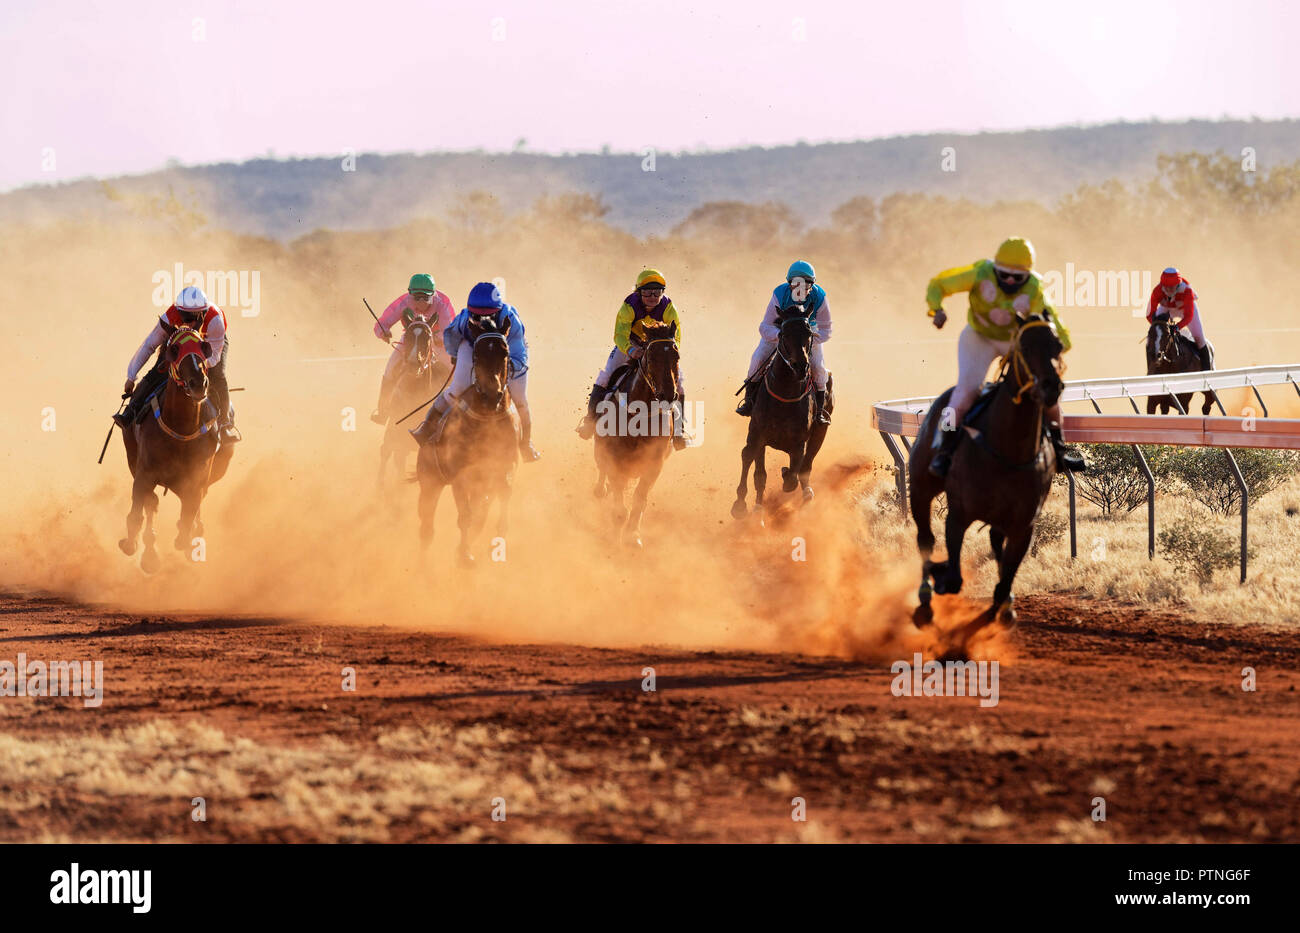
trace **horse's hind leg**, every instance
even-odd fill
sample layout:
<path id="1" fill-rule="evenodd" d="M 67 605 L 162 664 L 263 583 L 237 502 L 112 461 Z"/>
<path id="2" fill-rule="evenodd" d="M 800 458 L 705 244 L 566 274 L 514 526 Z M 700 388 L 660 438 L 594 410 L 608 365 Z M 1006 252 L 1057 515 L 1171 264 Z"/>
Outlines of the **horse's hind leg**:
<path id="1" fill-rule="evenodd" d="M 783 492 L 789 493 L 794 491 L 799 485 L 799 473 L 803 456 L 803 449 L 789 453 L 789 466 L 781 468 Z"/>
<path id="2" fill-rule="evenodd" d="M 761 512 L 764 502 L 764 498 L 767 479 L 766 460 L 766 445 L 760 444 L 757 449 L 754 458 L 755 511 Z"/>
<path id="3" fill-rule="evenodd" d="M 178 550 L 184 550 L 193 546 L 194 525 L 201 500 L 199 490 L 192 488 L 188 488 L 177 493 L 181 501 L 181 511 L 177 526 L 177 536 L 174 541 L 174 547 Z"/>
<path id="4" fill-rule="evenodd" d="M 456 481 L 452 486 L 458 513 L 458 525 L 460 532 L 458 555 L 461 566 L 472 567 L 475 559 L 471 547 L 477 522 L 475 503 L 477 496 L 471 496 L 462 483 Z"/>
<path id="5" fill-rule="evenodd" d="M 417 509 L 420 523 L 420 544 L 423 551 L 427 553 L 429 546 L 432 542 L 434 534 L 434 525 L 438 503 L 443 489 L 443 485 L 432 480 L 421 477 Z"/>
<path id="6" fill-rule="evenodd" d="M 1005 539 L 1005 535 L 999 530 L 991 526 L 989 528 L 989 534 L 992 553 L 995 561 L 1001 561 Z"/>
<path id="7" fill-rule="evenodd" d="M 1204 402 L 1202 408 L 1202 415 L 1209 415 L 1212 406 L 1217 398 L 1213 391 L 1204 392 Z"/>
<path id="8" fill-rule="evenodd" d="M 624 542 L 638 549 L 644 547 L 640 534 L 640 522 L 647 504 L 649 492 L 655 484 L 662 470 L 663 460 L 648 468 L 639 479 L 633 499 L 633 504 L 628 522 L 623 534 Z"/>
<path id="9" fill-rule="evenodd" d="M 738 519 L 743 517 L 749 512 L 745 502 L 748 489 L 748 474 L 754 459 L 754 455 L 751 443 L 748 439 L 741 452 L 742 466 L 742 471 L 739 484 L 736 491 L 737 497 L 731 509 L 732 516 Z"/>

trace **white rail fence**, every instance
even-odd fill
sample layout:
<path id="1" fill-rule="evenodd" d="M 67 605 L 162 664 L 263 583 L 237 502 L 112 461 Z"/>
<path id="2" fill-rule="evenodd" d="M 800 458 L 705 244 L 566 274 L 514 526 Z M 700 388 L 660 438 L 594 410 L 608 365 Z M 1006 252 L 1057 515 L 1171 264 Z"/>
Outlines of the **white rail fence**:
<path id="1" fill-rule="evenodd" d="M 1300 396 L 1300 363 L 1192 373 L 1085 380 L 1068 383 L 1061 396 L 1062 402 L 1090 401 L 1096 414 L 1063 415 L 1062 434 L 1069 443 L 1116 444 L 1132 445 L 1147 482 L 1148 559 L 1155 555 L 1155 481 L 1140 445 L 1147 444 L 1222 448 L 1241 495 L 1240 581 L 1246 580 L 1249 491 L 1230 448 L 1258 448 L 1300 450 L 1300 420 L 1271 418 L 1259 387 L 1290 384 Z M 907 510 L 906 458 L 934 397 L 916 397 L 875 403 L 872 413 L 872 426 L 880 433 L 894 461 L 900 502 L 905 515 Z M 1181 411 L 1176 395 L 1180 393 L 1229 390 L 1250 388 L 1259 404 L 1263 418 L 1249 413 L 1230 418 L 1215 395 L 1220 416 L 1148 415 L 1140 413 L 1137 398 L 1172 395 L 1174 406 Z M 1071 558 L 1077 557 L 1075 477 L 1066 472 L 1069 488 L 1069 520 Z M 1099 400 L 1127 398 L 1135 414 L 1103 414 Z"/>

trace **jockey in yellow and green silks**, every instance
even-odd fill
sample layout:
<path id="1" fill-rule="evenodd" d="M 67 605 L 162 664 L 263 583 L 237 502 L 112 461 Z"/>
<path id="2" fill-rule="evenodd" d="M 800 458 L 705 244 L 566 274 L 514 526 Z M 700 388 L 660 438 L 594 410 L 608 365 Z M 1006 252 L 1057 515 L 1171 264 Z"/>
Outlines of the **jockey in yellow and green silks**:
<path id="1" fill-rule="evenodd" d="M 1050 323 L 1063 345 L 1063 352 L 1071 348 L 1070 336 L 1045 296 L 1042 280 L 1033 270 L 1035 254 L 1031 242 L 1016 236 L 1003 241 L 993 260 L 983 259 L 966 266 L 945 270 L 930 281 L 925 298 L 935 328 L 942 328 L 947 318 L 941 304 L 944 298 L 963 292 L 970 293 L 967 323 L 958 340 L 958 378 L 949 403 L 952 413 L 944 421 L 949 429 L 941 431 L 942 441 L 928 468 L 935 477 L 945 476 L 951 464 L 952 454 L 960 438 L 962 422 L 979 393 L 991 364 L 1009 352 L 1016 320 L 1038 314 Z M 1043 414 L 1060 463 L 1068 470 L 1084 470 L 1084 459 L 1061 441 L 1059 403 Z"/>

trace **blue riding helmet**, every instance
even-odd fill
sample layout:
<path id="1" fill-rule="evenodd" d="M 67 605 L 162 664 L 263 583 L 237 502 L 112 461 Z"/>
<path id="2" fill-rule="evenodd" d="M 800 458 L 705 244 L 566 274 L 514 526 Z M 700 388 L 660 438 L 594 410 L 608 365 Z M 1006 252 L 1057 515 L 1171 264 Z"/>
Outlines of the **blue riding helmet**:
<path id="1" fill-rule="evenodd" d="M 787 283 L 798 277 L 802 277 L 811 282 L 815 282 L 815 272 L 813 267 L 810 263 L 801 260 L 793 263 L 789 268 L 787 272 Z"/>
<path id="2" fill-rule="evenodd" d="M 481 282 L 472 287 L 467 302 L 467 308 L 476 313 L 483 313 L 499 311 L 505 306 L 501 296 L 499 288 L 491 282 Z"/>

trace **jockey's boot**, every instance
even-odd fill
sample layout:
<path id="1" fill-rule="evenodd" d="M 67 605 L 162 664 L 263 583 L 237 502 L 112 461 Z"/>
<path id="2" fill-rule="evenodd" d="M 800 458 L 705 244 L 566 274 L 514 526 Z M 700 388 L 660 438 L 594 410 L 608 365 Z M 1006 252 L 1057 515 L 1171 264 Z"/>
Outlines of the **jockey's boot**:
<path id="1" fill-rule="evenodd" d="M 217 416 L 219 440 L 223 443 L 234 443 L 242 439 L 233 422 L 233 412 L 230 405 L 228 384 L 223 363 L 209 372 L 210 380 L 209 394 Z"/>
<path id="2" fill-rule="evenodd" d="M 597 383 L 593 387 L 589 396 L 587 413 L 577 429 L 577 432 L 582 439 L 589 439 L 594 436 L 597 417 L 597 406 L 608 388 Z"/>
<path id="3" fill-rule="evenodd" d="M 950 468 L 953 454 L 962 433 L 962 428 L 942 432 L 942 440 L 939 450 L 933 453 L 928 469 L 929 474 L 936 478 L 945 478 Z"/>
<path id="4" fill-rule="evenodd" d="M 746 381 L 744 388 L 744 397 L 741 403 L 736 407 L 736 413 L 746 417 L 751 415 L 758 388 L 758 383 L 756 379 L 752 381 Z"/>
<path id="5" fill-rule="evenodd" d="M 166 374 L 151 369 L 135 387 L 123 411 L 113 416 L 113 420 L 119 427 L 128 428 L 134 423 L 139 414 L 144 401 L 161 382 L 166 379 Z"/>
<path id="6" fill-rule="evenodd" d="M 1207 344 L 1196 349 L 1201 366 L 1201 371 L 1213 371 L 1213 365 L 1210 352 L 1210 346 Z"/>
<path id="7" fill-rule="evenodd" d="M 822 425 L 828 425 L 831 423 L 830 416 L 826 409 L 827 395 L 827 390 L 818 388 L 815 392 L 815 422 Z"/>
<path id="8" fill-rule="evenodd" d="M 446 414 L 439 410 L 436 400 L 427 411 L 425 417 L 417 427 L 407 432 L 414 438 L 418 445 L 422 446 L 433 438 L 437 431 L 439 425 Z"/>
<path id="9" fill-rule="evenodd" d="M 688 439 L 686 435 L 684 421 L 685 398 L 683 394 L 677 401 L 672 404 L 673 438 L 673 448 L 678 451 L 686 449 L 688 445 Z"/>
<path id="10" fill-rule="evenodd" d="M 222 443 L 234 443 L 242 440 L 242 436 L 234 424 L 232 419 L 228 417 L 220 426 L 219 436 Z"/>
<path id="11" fill-rule="evenodd" d="M 1077 449 L 1068 446 L 1064 443 L 1060 426 L 1057 422 L 1053 421 L 1047 424 L 1047 433 L 1055 451 L 1057 462 L 1066 470 L 1072 472 L 1087 472 L 1087 465 L 1085 459 Z"/>
<path id="12" fill-rule="evenodd" d="M 529 410 L 526 408 L 519 412 L 520 418 L 520 435 L 519 448 L 521 456 L 524 462 L 534 462 L 540 459 L 540 453 L 531 445 L 531 415 Z"/>

